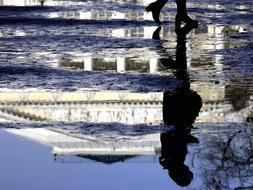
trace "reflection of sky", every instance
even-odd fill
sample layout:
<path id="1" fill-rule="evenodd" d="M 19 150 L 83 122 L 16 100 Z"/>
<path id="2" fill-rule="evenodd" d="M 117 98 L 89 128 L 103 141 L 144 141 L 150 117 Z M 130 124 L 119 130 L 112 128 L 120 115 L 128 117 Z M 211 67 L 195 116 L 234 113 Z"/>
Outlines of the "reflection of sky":
<path id="1" fill-rule="evenodd" d="M 159 61 L 160 58 L 175 57 L 176 38 L 174 28 L 175 2 L 169 2 L 163 11 L 161 20 L 168 21 L 163 25 L 160 35 L 161 41 L 151 40 L 153 32 L 156 28 L 152 21 L 151 14 L 145 12 L 144 7 L 151 1 L 132 1 L 128 2 L 114 1 L 113 6 L 105 1 L 53 1 L 47 0 L 44 7 L 23 9 L 23 6 L 39 5 L 39 1 L 13 1 L 0 0 L 0 5 L 13 5 L 22 6 L 14 9 L 10 7 L 1 9 L 0 43 L 1 79 L 0 87 L 3 93 L 12 92 L 19 88 L 25 89 L 25 94 L 22 90 L 16 91 L 22 100 L 25 96 L 27 91 L 32 90 L 38 93 L 38 88 L 54 90 L 55 98 L 49 104 L 42 101 L 18 102 L 11 104 L 1 103 L 1 115 L 4 109 L 9 109 L 10 113 L 28 117 L 25 122 L 31 123 L 29 118 L 38 119 L 42 111 L 48 117 L 60 112 L 64 112 L 62 119 L 71 112 L 79 111 L 72 120 L 77 121 L 76 117 L 84 115 L 78 104 L 72 105 L 71 99 L 66 99 L 62 107 L 54 102 L 57 97 L 56 89 L 72 91 L 81 90 L 112 90 L 125 90 L 135 92 L 142 92 L 153 91 L 161 93 L 178 85 L 173 78 L 173 69 L 163 68 Z M 239 124 L 239 129 L 233 129 L 231 134 L 242 128 L 239 123 L 248 123 L 252 117 L 252 71 L 250 62 L 251 54 L 251 48 L 248 44 L 252 37 L 252 0 L 234 1 L 221 1 L 197 0 L 188 4 L 191 15 L 200 21 L 200 27 L 192 31 L 187 38 L 187 63 L 191 81 L 191 88 L 197 92 L 202 98 L 204 103 L 196 125 L 202 127 L 199 122 L 204 124 L 230 122 L 222 131 L 222 126 L 218 125 L 218 129 L 210 130 L 209 126 L 202 131 L 206 136 L 199 135 L 201 144 L 192 146 L 188 155 L 187 162 L 194 170 L 195 179 L 200 180 L 201 176 L 207 177 L 216 175 L 210 175 L 209 163 L 214 163 L 215 158 L 208 160 L 209 156 L 217 156 L 211 151 L 220 151 L 218 146 L 213 149 L 206 149 L 218 142 L 227 140 L 226 131 Z M 42 189 L 96 189 L 100 188 L 113 189 L 161 189 L 165 188 L 178 189 L 158 163 L 145 163 L 137 164 L 130 161 L 126 163 L 117 163 L 110 166 L 89 161 L 82 164 L 74 163 L 55 162 L 48 148 L 0 131 L 0 148 L 2 152 L 0 162 L 0 181 L 2 189 L 38 189 L 38 185 Z M 233 142 L 238 142 L 241 147 L 233 145 L 232 150 L 236 150 L 239 156 L 247 156 L 249 141 L 243 141 L 249 132 L 242 132 Z M 148 104 L 133 115 L 140 118 L 134 121 L 141 122 L 140 117 L 161 111 L 161 101 L 157 109 L 146 110 Z M 101 122 L 107 119 L 110 111 L 102 106 Z M 116 106 L 115 113 L 119 111 L 126 113 L 125 106 Z M 101 108 L 97 105 L 89 108 L 95 112 Z M 164 46 L 167 52 L 161 52 L 157 46 Z M 81 130 L 70 125 L 68 129 L 72 127 L 72 131 L 80 132 Z M 207 171 L 208 175 L 202 175 L 200 168 Z M 116 122 L 129 123 L 125 121 L 116 118 Z M 200 181 L 193 181 L 193 187 L 198 185 Z M 135 161 L 140 161 L 144 157 L 137 157 Z M 115 123 L 114 127 L 119 129 L 119 123 Z M 10 124 L 13 128 L 18 125 Z M 149 156 L 144 158 L 152 160 Z M 136 105 L 131 108 L 135 110 Z M 191 162 L 192 156 L 195 160 Z M 198 136 L 199 131 L 195 132 Z"/>
<path id="2" fill-rule="evenodd" d="M 6 132 L 2 130 L 0 132 L 1 142 L 0 146 L 1 150 L 0 165 L 2 169 L 0 176 L 1 187 L 8 189 L 50 189 L 52 188 L 59 189 L 80 189 L 84 187 L 91 189 L 104 187 L 112 189 L 146 188 L 144 189 L 165 188 L 179 189 L 169 177 L 166 170 L 163 170 L 158 161 L 157 157 L 142 156 L 128 159 L 126 162 L 119 162 L 109 165 L 80 158 L 72 159 L 69 157 L 57 157 L 55 161 L 48 148 L 44 146 Z M 185 164 L 189 166 L 194 175 L 194 179 L 188 188 L 210 187 L 215 180 L 219 186 L 234 188 L 251 184 L 252 171 L 251 162 L 245 165 L 244 163 L 245 159 L 249 158 L 252 152 L 251 142 L 252 142 L 250 126 L 242 124 L 224 124 L 210 125 L 204 124 L 199 126 L 200 128 L 191 132 L 199 139 L 200 143 L 188 145 L 188 153 L 186 159 Z M 229 137 L 232 143 L 227 146 L 229 152 L 225 160 L 225 165 L 221 168 L 222 150 L 223 146 L 227 145 L 226 143 L 230 142 Z M 14 179 L 16 183 L 11 183 Z M 233 168 L 234 164 L 238 167 Z"/>
<path id="3" fill-rule="evenodd" d="M 170 187 L 173 189 L 177 189 L 177 187 L 169 178 L 166 171 L 163 171 L 159 163 L 144 163 L 140 164 L 132 163 L 125 164 L 123 163 L 119 163 L 112 165 L 107 165 L 96 163 L 86 163 L 81 164 L 75 163 L 63 163 L 55 162 L 47 147 L 35 144 L 30 141 L 20 138 L 14 136 L 1 131 L 1 142 L 0 147 L 9 147 L 7 148 L 1 148 L 2 152 L 1 153 L 0 162 L 1 170 L 0 177 L 1 187 L 4 189 L 20 190 L 18 189 L 60 189 L 64 190 L 75 189 L 81 189 L 85 188 L 90 189 L 141 189 L 153 189 L 165 187 Z"/>
<path id="4" fill-rule="evenodd" d="M 52 153 L 59 157 L 67 155 L 79 155 L 85 157 L 86 156 L 90 156 L 94 158 L 105 155 L 108 155 L 108 157 L 126 156 L 126 160 L 136 160 L 132 158 L 142 155 L 146 155 L 153 156 L 160 155 L 161 144 L 160 143 L 160 132 L 167 131 L 169 127 L 160 128 L 152 130 L 150 126 L 145 126 L 141 127 L 137 126 L 125 126 L 127 132 L 123 133 L 123 132 L 120 133 L 115 130 L 106 128 L 106 124 L 93 123 L 92 132 L 80 127 L 78 131 L 78 127 L 73 125 L 73 128 L 77 128 L 75 130 L 64 126 L 65 129 L 51 127 L 42 129 L 43 128 L 35 128 L 13 129 L 7 129 L 8 132 L 24 137 L 49 146 L 52 148 Z M 112 163 L 121 161 L 116 159 Z M 146 162 L 153 162 L 151 158 Z M 117 130 L 120 131 L 120 124 Z M 102 159 L 106 163 L 107 163 L 106 159 Z"/>

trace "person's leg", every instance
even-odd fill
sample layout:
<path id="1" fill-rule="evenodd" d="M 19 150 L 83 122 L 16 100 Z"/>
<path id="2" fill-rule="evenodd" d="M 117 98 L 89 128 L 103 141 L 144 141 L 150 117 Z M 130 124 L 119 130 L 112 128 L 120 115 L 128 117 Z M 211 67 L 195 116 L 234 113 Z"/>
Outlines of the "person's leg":
<path id="1" fill-rule="evenodd" d="M 158 0 L 150 4 L 146 7 L 146 11 L 150 12 L 151 10 L 153 18 L 155 22 L 159 25 L 161 24 L 159 17 L 160 15 L 161 10 L 164 6 L 168 0 Z"/>
<path id="2" fill-rule="evenodd" d="M 176 23 L 181 23 L 181 21 L 185 22 L 186 24 L 197 25 L 198 25 L 198 22 L 195 20 L 191 19 L 187 13 L 186 2 L 186 0 L 176 0 L 177 8 Z"/>

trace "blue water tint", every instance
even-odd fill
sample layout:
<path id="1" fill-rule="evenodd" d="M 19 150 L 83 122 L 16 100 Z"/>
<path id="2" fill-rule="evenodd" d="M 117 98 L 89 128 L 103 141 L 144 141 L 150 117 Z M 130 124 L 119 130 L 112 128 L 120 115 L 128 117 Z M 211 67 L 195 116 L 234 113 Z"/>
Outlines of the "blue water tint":
<path id="1" fill-rule="evenodd" d="M 138 163 L 138 158 L 132 163 L 118 163 L 111 165 L 105 165 L 100 163 L 88 162 L 84 160 L 80 163 L 63 163 L 55 161 L 53 155 L 51 155 L 49 148 L 43 145 L 36 144 L 29 140 L 9 134 L 3 131 L 0 132 L 1 143 L 0 145 L 1 149 L 0 166 L 2 171 L 0 174 L 0 178 L 1 188 L 6 189 L 17 190 L 24 189 L 29 190 L 36 189 L 40 190 L 51 189 L 60 189 L 64 190 L 75 189 L 124 189 L 153 189 L 157 188 L 162 189 L 166 187 L 174 189 L 179 189 L 169 178 L 165 170 L 164 172 L 156 159 L 156 163 L 152 162 L 148 163 Z M 146 157 L 149 160 L 153 161 L 153 158 Z"/>

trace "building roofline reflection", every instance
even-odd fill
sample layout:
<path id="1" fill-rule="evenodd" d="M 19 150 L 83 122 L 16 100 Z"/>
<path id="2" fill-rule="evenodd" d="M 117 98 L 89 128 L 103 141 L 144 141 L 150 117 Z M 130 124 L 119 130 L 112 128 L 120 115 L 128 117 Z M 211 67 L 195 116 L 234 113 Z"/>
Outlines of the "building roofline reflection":
<path id="1" fill-rule="evenodd" d="M 55 159 L 62 160 L 64 156 L 69 156 L 74 155 L 79 157 L 102 162 L 107 163 L 112 163 L 143 155 L 148 155 L 152 156 L 159 155 L 161 147 L 160 142 L 160 133 L 154 134 L 135 136 L 130 136 L 124 137 L 119 135 L 114 138 L 106 139 L 102 137 L 97 137 L 89 135 L 85 135 L 69 133 L 68 131 L 59 129 L 25 128 L 27 129 L 5 129 L 9 132 L 32 140 L 46 145 L 52 148 L 52 153 L 55 157 Z"/>

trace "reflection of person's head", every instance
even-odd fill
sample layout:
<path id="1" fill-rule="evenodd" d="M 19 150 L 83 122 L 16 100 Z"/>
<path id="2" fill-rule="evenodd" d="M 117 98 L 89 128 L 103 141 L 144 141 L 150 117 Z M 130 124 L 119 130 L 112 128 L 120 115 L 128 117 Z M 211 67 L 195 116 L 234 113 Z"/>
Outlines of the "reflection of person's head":
<path id="1" fill-rule="evenodd" d="M 181 164 L 174 168 L 169 171 L 169 175 L 173 181 L 177 183 L 179 185 L 183 187 L 186 186 L 188 186 L 191 182 L 193 178 L 193 173 L 189 170 L 188 166 L 187 166 L 183 164 Z"/>
<path id="2" fill-rule="evenodd" d="M 161 141 L 161 155 L 159 159 L 160 164 L 164 167 L 163 168 L 168 170 L 168 173 L 172 180 L 180 186 L 188 186 L 191 182 L 193 178 L 193 173 L 190 171 L 189 167 L 184 164 L 185 159 L 187 154 L 187 144 L 190 143 L 194 143 L 198 142 L 198 139 L 186 133 L 184 133 L 185 129 L 181 130 L 175 129 L 177 130 L 171 130 L 166 133 L 161 133 L 160 139 Z"/>
<path id="3" fill-rule="evenodd" d="M 161 143 L 161 155 L 159 159 L 160 164 L 164 167 L 163 168 L 168 170 L 168 173 L 172 180 L 180 186 L 186 186 L 190 184 L 193 178 L 193 174 L 190 170 L 189 167 L 184 164 L 187 153 L 187 144 L 192 143 L 198 143 L 198 139 L 197 138 L 192 136 L 184 129 L 180 129 L 176 128 L 175 130 L 171 130 L 165 133 L 161 133 L 160 137 Z"/>

